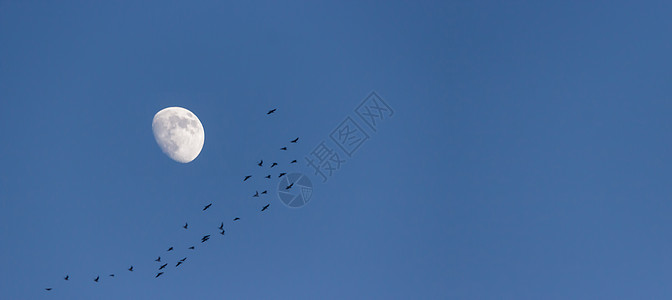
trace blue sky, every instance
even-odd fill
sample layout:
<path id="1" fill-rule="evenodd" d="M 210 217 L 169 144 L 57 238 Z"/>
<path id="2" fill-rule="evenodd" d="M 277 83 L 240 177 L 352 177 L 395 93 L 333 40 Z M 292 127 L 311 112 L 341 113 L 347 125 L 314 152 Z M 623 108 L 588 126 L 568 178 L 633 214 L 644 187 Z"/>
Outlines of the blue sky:
<path id="1" fill-rule="evenodd" d="M 323 3 L 130 1 L 113 3 L 0 1 L 0 261 L 0 297 L 4 299 L 373 299 L 598 299 L 669 298 L 672 274 L 670 138 L 672 48 L 670 4 L 662 0 L 636 4 L 620 1 L 429 2 L 369 1 Z M 380 123 L 377 131 L 323 184 L 305 164 L 278 167 L 312 176 L 314 188 L 309 204 L 296 210 L 285 207 L 275 194 L 275 183 L 265 183 L 255 161 L 302 160 L 349 115 L 359 121 L 353 110 L 374 90 L 394 109 L 394 115 Z M 199 157 L 189 165 L 174 162 L 161 152 L 151 133 L 152 115 L 168 106 L 182 106 L 197 114 L 205 128 L 205 145 Z M 171 263 L 165 275 L 155 280 L 157 255 Z M 261 199 L 250 198 L 256 189 L 272 189 Z M 301 140 L 286 152 L 278 150 L 297 136 Z M 224 220 L 227 236 L 217 236 L 216 226 Z M 201 247 L 198 238 L 209 233 L 214 237 Z M 177 269 L 171 264 L 186 255 L 187 261 Z M 260 180 L 242 183 L 242 176 L 250 174 Z M 268 202 L 272 205 L 263 215 L 258 210 Z M 204 213 L 201 208 L 211 201 L 214 205 Z M 277 106 L 274 116 L 264 113 Z"/>

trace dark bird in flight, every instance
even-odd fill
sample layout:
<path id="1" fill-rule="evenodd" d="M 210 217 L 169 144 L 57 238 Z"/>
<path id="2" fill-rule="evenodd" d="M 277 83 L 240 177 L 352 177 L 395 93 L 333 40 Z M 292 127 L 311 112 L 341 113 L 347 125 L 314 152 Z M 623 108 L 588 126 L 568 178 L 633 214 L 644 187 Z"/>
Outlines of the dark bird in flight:
<path id="1" fill-rule="evenodd" d="M 270 173 L 269 175 L 265 176 L 265 178 L 270 179 L 271 177 Z"/>
<path id="2" fill-rule="evenodd" d="M 185 229 L 188 229 L 188 223 L 184 223 L 186 224 L 182 227 Z"/>
<path id="3" fill-rule="evenodd" d="M 267 112 L 267 115 L 269 115 L 273 113 L 278 109 L 275 108 Z"/>
<path id="4" fill-rule="evenodd" d="M 297 137 L 297 138 L 289 142 L 293 143 L 297 143 L 299 139 L 299 137 Z"/>
<path id="5" fill-rule="evenodd" d="M 158 262 L 161 262 L 161 257 L 160 256 L 154 261 Z"/>
<path id="6" fill-rule="evenodd" d="M 207 210 L 212 204 L 211 202 L 210 204 L 206 205 L 203 209 L 203 211 Z"/>
<path id="7" fill-rule="evenodd" d="M 196 248 L 193 246 L 192 246 L 187 249 L 192 249 L 192 250 Z"/>
<path id="8" fill-rule="evenodd" d="M 179 261 L 184 262 L 187 258 L 188 257 L 185 257 Z"/>
<path id="9" fill-rule="evenodd" d="M 281 148 L 279 149 L 281 150 L 287 150 L 287 147 L 283 147 Z"/>
<path id="10" fill-rule="evenodd" d="M 167 262 L 166 264 L 161 265 L 159 269 L 160 270 L 161 270 L 167 266 Z"/>
<path id="11" fill-rule="evenodd" d="M 53 289 L 51 288 L 45 288 L 46 291 L 50 291 Z"/>
<path id="12" fill-rule="evenodd" d="M 294 183 L 292 183 L 285 188 L 288 189 L 292 188 L 292 187 Z"/>
<path id="13" fill-rule="evenodd" d="M 257 190 L 256 193 L 252 196 L 255 197 L 259 197 L 259 193 Z"/>
<path id="14" fill-rule="evenodd" d="M 264 206 L 261 210 L 262 212 L 266 210 L 270 205 L 271 204 L 268 204 Z"/>
<path id="15" fill-rule="evenodd" d="M 133 266 L 130 266 L 131 267 L 127 270 L 132 271 L 133 271 Z"/>
<path id="16" fill-rule="evenodd" d="M 64 278 L 64 280 L 67 280 L 65 281 L 69 280 L 69 275 L 66 275 Z"/>
<path id="17" fill-rule="evenodd" d="M 238 217 L 234 218 L 233 221 L 236 221 L 241 219 Z"/>
<path id="18" fill-rule="evenodd" d="M 223 230 L 219 233 L 222 235 L 225 235 L 225 230 Z"/>
<path id="19" fill-rule="evenodd" d="M 202 243 L 206 241 L 210 238 L 210 235 L 206 235 L 204 236 L 203 236 L 201 241 Z"/>
<path id="20" fill-rule="evenodd" d="M 273 164 L 272 162 L 271 168 L 277 165 L 278 165 L 275 161 Z"/>
<path id="21" fill-rule="evenodd" d="M 172 251 L 173 249 L 173 247 L 171 247 L 166 251 Z"/>
<path id="22" fill-rule="evenodd" d="M 246 175 L 248 176 L 245 176 L 243 181 L 245 181 L 252 177 L 251 175 Z"/>
<path id="23" fill-rule="evenodd" d="M 99 276 L 98 276 L 93 280 L 96 282 L 100 281 L 99 280 Z"/>
<path id="24" fill-rule="evenodd" d="M 224 227 L 223 223 L 223 221 L 218 228 L 221 230 L 223 230 L 223 225 Z"/>
<path id="25" fill-rule="evenodd" d="M 293 163 L 297 163 L 297 160 L 292 160 L 290 163 L 290 164 Z"/>
<path id="26" fill-rule="evenodd" d="M 180 261 L 178 262 L 177 263 L 175 267 L 177 267 L 184 262 Z"/>
<path id="27" fill-rule="evenodd" d="M 165 272 L 161 272 L 157 273 L 158 274 L 154 277 L 157 278 L 163 274 Z"/>
<path id="28" fill-rule="evenodd" d="M 259 165 L 261 167 L 263 164 L 263 160 L 259 160 L 261 161 L 258 163 L 258 167 Z"/>
<path id="29" fill-rule="evenodd" d="M 260 194 L 267 194 L 267 190 L 265 190 Z"/>
<path id="30" fill-rule="evenodd" d="M 108 275 L 111 277 L 115 277 L 115 275 L 113 274 Z"/>
<path id="31" fill-rule="evenodd" d="M 285 173 L 281 173 L 280 172 L 279 177 L 281 177 L 285 175 L 287 174 Z"/>

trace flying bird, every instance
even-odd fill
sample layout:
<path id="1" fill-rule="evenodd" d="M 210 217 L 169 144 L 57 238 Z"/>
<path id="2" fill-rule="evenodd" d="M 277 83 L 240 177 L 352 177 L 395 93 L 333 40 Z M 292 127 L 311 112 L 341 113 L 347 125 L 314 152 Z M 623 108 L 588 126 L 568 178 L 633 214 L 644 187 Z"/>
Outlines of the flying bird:
<path id="1" fill-rule="evenodd" d="M 206 205 L 203 209 L 203 211 L 207 210 L 212 204 L 211 202 L 210 204 Z"/>
<path id="2" fill-rule="evenodd" d="M 285 173 L 280 173 L 278 177 L 282 177 L 283 176 L 287 174 Z"/>
<path id="3" fill-rule="evenodd" d="M 293 163 L 297 163 L 297 160 L 292 160 L 290 163 L 290 164 Z"/>
<path id="4" fill-rule="evenodd" d="M 224 227 L 223 221 L 218 228 L 221 230 L 223 230 L 223 225 Z"/>
<path id="5" fill-rule="evenodd" d="M 110 277 L 115 277 L 115 275 L 113 274 L 109 274 Z"/>
<path id="6" fill-rule="evenodd" d="M 271 168 L 277 165 L 278 165 L 275 161 L 273 164 L 272 162 Z"/>
<path id="7" fill-rule="evenodd" d="M 222 235 L 225 235 L 225 230 L 223 230 L 219 233 Z"/>
<path id="8" fill-rule="evenodd" d="M 275 108 L 267 112 L 267 115 L 269 115 L 273 113 L 278 109 Z"/>
<path id="9" fill-rule="evenodd" d="M 255 197 L 259 197 L 259 193 L 257 190 L 256 193 L 252 196 Z"/>
<path id="10" fill-rule="evenodd" d="M 259 165 L 261 167 L 263 164 L 263 160 L 262 160 L 258 163 L 258 167 Z"/>
<path id="11" fill-rule="evenodd" d="M 178 261 L 175 267 L 177 267 L 184 262 L 181 261 Z"/>
<path id="12" fill-rule="evenodd" d="M 270 205 L 271 204 L 268 204 L 264 206 L 261 210 L 262 212 L 266 210 Z"/>
<path id="13" fill-rule="evenodd" d="M 245 181 L 252 177 L 251 175 L 246 175 L 248 176 L 245 176 L 243 181 Z"/>
<path id="14" fill-rule="evenodd" d="M 167 266 L 167 262 L 166 264 L 161 265 L 159 269 L 160 270 L 161 270 Z"/>
<path id="15" fill-rule="evenodd" d="M 165 272 L 160 272 L 154 277 L 157 278 L 163 274 Z"/>
<path id="16" fill-rule="evenodd" d="M 160 256 L 154 261 L 158 262 L 161 262 L 161 257 Z"/>
<path id="17" fill-rule="evenodd" d="M 93 280 L 96 282 L 100 281 L 99 280 L 99 276 L 98 276 Z"/>
<path id="18" fill-rule="evenodd" d="M 201 241 L 202 243 L 206 241 L 210 238 L 210 235 L 206 235 L 204 236 L 203 236 Z"/>
<path id="19" fill-rule="evenodd" d="M 64 280 L 67 280 L 65 281 L 69 280 L 69 275 L 66 275 L 64 278 Z"/>
<path id="20" fill-rule="evenodd" d="M 188 223 L 184 223 L 186 224 L 182 227 L 185 229 L 188 229 Z"/>
<path id="21" fill-rule="evenodd" d="M 167 251 L 172 251 L 173 249 L 173 247 L 169 247 L 171 248 L 167 249 Z"/>
<path id="22" fill-rule="evenodd" d="M 127 270 L 132 271 L 133 271 L 133 266 L 130 266 L 131 267 Z"/>
<path id="23" fill-rule="evenodd" d="M 179 261 L 184 262 L 187 258 L 188 257 L 185 257 Z"/>
<path id="24" fill-rule="evenodd" d="M 287 150 L 287 147 L 283 147 L 281 148 L 279 149 L 281 150 Z"/>
<path id="25" fill-rule="evenodd" d="M 53 289 L 51 288 L 45 288 L 46 291 L 50 291 Z"/>
<path id="26" fill-rule="evenodd" d="M 193 246 L 192 246 L 187 249 L 192 249 L 192 250 L 196 248 Z"/>
<path id="27" fill-rule="evenodd" d="M 265 176 L 265 178 L 270 179 L 271 177 L 270 173 L 269 175 Z"/>
<path id="28" fill-rule="evenodd" d="M 265 190 L 260 194 L 267 194 L 267 190 Z"/>
<path id="29" fill-rule="evenodd" d="M 234 218 L 233 221 L 236 221 L 241 219 L 238 217 Z"/>
<path id="30" fill-rule="evenodd" d="M 297 137 L 297 138 L 289 142 L 293 143 L 297 143 L 299 139 L 299 137 Z"/>
<path id="31" fill-rule="evenodd" d="M 292 187 L 294 183 L 292 183 L 285 188 L 288 189 L 292 188 Z"/>

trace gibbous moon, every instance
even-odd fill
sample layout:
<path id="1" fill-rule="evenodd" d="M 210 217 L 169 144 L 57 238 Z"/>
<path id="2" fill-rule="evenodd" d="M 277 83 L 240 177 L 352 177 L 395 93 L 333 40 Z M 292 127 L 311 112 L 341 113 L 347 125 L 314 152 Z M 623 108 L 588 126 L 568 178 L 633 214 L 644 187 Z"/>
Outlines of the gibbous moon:
<path id="1" fill-rule="evenodd" d="M 175 161 L 182 163 L 188 163 L 194 160 L 201 152 L 204 142 L 204 129 L 199 119 L 190 111 L 184 108 L 178 107 L 169 107 L 163 109 L 156 114 L 153 119 L 152 126 L 153 133 L 157 143 L 165 154 Z"/>

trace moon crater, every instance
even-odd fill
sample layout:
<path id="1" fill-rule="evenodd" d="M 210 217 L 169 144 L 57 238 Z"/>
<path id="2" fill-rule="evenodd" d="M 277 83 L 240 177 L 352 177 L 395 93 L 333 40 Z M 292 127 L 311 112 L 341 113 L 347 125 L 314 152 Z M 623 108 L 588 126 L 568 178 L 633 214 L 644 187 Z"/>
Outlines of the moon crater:
<path id="1" fill-rule="evenodd" d="M 181 163 L 187 163 L 193 161 L 201 152 L 204 142 L 204 129 L 199 119 L 193 113 L 186 109 L 179 107 L 168 107 L 160 111 L 154 116 L 152 124 L 152 129 L 157 143 L 163 152 L 172 159 Z"/>

